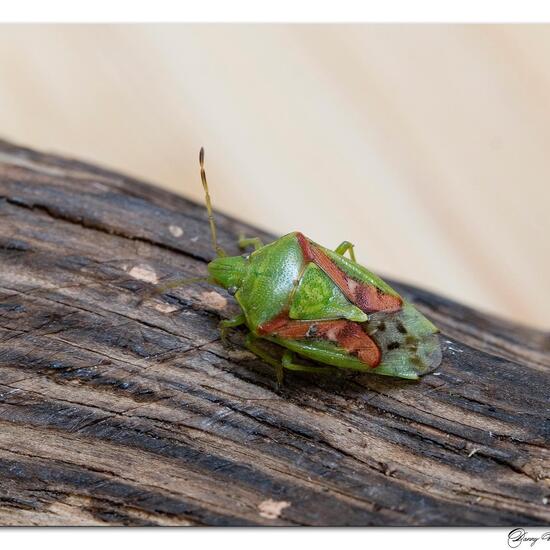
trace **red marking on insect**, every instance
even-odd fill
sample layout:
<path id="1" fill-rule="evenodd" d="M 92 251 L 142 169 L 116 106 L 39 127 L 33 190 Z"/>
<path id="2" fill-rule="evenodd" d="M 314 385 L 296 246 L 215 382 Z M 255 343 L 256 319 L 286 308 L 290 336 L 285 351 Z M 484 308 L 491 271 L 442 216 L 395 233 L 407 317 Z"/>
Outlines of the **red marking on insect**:
<path id="1" fill-rule="evenodd" d="M 402 301 L 399 297 L 387 294 L 382 291 L 375 286 L 356 281 L 350 277 L 332 261 L 329 257 L 306 238 L 303 234 L 298 232 L 296 236 L 306 262 L 312 261 L 321 269 L 325 272 L 351 302 L 366 313 L 381 312 L 395 312 L 400 310 L 402 306 Z"/>
<path id="2" fill-rule="evenodd" d="M 274 317 L 268 321 L 264 322 L 258 329 L 260 334 L 272 334 L 276 332 L 283 327 L 287 325 L 289 321 L 288 310 L 285 309 Z"/>
<path id="3" fill-rule="evenodd" d="M 288 318 L 287 313 L 283 312 L 261 326 L 258 331 L 264 335 L 270 335 L 289 340 L 301 340 L 309 338 L 321 339 L 335 342 L 349 353 L 358 357 L 360 361 L 374 368 L 381 362 L 381 352 L 374 340 L 365 332 L 358 323 L 346 320 L 306 321 L 292 320 Z"/>
<path id="4" fill-rule="evenodd" d="M 310 241 L 301 233 L 297 231 L 296 237 L 301 248 L 304 259 L 306 263 L 311 261 L 315 261 Z"/>

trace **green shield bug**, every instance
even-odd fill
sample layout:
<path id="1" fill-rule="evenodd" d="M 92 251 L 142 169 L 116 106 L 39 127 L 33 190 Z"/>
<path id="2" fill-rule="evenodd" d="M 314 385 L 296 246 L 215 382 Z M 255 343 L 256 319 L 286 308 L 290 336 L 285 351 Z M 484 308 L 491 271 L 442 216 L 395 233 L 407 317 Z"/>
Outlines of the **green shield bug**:
<path id="1" fill-rule="evenodd" d="M 240 248 L 252 246 L 254 250 L 249 256 L 227 256 L 218 244 L 210 197 L 204 167 L 204 148 L 199 155 L 201 178 L 204 189 L 212 240 L 217 257 L 208 264 L 209 282 L 226 289 L 234 296 L 242 311 L 235 318 L 219 323 L 223 340 L 229 329 L 243 325 L 249 330 L 244 343 L 248 349 L 276 369 L 278 384 L 282 383 L 284 370 L 321 373 L 329 367 L 413 379 L 433 370 L 440 364 L 442 356 L 437 328 L 384 281 L 356 262 L 353 245 L 345 241 L 332 251 L 312 241 L 299 232 L 290 233 L 265 246 L 259 238 L 239 238 Z M 275 356 L 262 345 L 266 340 L 282 348 L 281 358 Z"/>

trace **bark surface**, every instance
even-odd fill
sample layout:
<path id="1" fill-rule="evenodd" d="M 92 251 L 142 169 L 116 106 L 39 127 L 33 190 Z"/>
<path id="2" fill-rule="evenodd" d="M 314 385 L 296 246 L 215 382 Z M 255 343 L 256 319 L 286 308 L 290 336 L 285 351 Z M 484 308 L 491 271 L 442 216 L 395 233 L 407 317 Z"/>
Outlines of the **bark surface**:
<path id="1" fill-rule="evenodd" d="M 416 383 L 370 375 L 334 377 L 288 374 L 282 392 L 275 392 L 274 370 L 238 346 L 244 333 L 233 333 L 234 350 L 221 345 L 217 322 L 237 312 L 234 300 L 223 291 L 204 285 L 187 286 L 141 302 L 142 292 L 159 281 L 205 275 L 207 262 L 213 257 L 204 207 L 134 179 L 93 166 L 0 142 L 0 525 L 540 525 L 550 523 L 550 335 L 491 317 L 427 292 L 395 283 L 396 288 L 442 329 L 443 363 L 437 371 Z M 237 255 L 236 239 L 240 231 L 269 240 L 274 238 L 221 215 L 217 217 L 222 247 Z"/>

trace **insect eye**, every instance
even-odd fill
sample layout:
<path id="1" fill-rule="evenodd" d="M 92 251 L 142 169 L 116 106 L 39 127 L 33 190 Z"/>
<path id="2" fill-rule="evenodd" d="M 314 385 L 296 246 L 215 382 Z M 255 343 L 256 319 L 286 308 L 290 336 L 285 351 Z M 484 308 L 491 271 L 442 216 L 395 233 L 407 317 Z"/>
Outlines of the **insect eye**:
<path id="1" fill-rule="evenodd" d="M 236 286 L 232 286 L 234 287 L 229 287 L 227 290 L 228 293 L 233 296 L 236 294 L 237 290 L 238 290 Z"/>

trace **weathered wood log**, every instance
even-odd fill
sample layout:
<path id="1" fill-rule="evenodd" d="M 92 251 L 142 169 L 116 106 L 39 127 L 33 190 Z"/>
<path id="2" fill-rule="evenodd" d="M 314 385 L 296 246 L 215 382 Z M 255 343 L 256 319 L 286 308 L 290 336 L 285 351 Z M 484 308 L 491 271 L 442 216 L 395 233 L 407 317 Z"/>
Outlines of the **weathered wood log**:
<path id="1" fill-rule="evenodd" d="M 442 329 L 444 360 L 439 370 L 416 383 L 370 375 L 334 378 L 288 374 L 285 387 L 277 394 L 272 369 L 240 348 L 226 349 L 219 341 L 218 322 L 237 310 L 227 293 L 202 285 L 185 287 L 141 302 L 142 291 L 158 281 L 203 275 L 213 255 L 204 208 L 165 191 L 93 166 L 0 142 L 0 524 L 251 525 L 536 525 L 550 523 L 550 335 L 490 317 L 416 288 L 395 285 Z M 221 244 L 233 253 L 239 231 L 271 238 L 226 217 L 218 216 Z M 243 333 L 233 334 L 237 346 Z"/>

